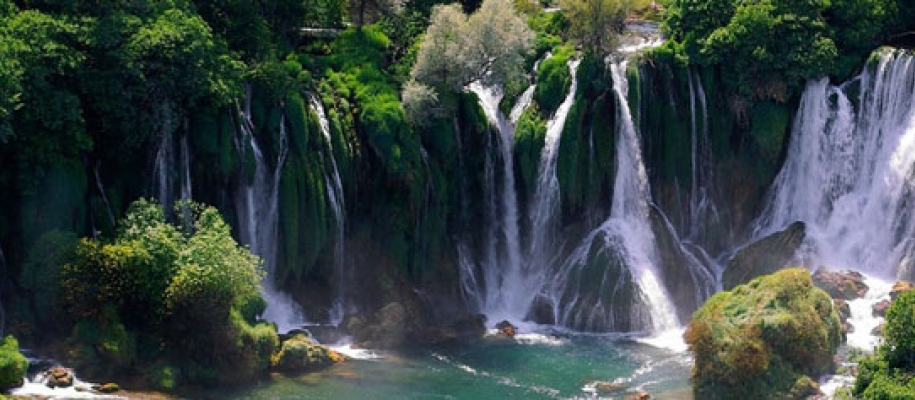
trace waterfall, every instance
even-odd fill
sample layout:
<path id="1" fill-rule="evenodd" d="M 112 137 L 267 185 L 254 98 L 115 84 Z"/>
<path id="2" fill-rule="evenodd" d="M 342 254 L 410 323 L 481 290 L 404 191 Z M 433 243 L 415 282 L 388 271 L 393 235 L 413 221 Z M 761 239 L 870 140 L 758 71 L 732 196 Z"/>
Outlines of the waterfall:
<path id="1" fill-rule="evenodd" d="M 311 106 L 318 118 L 321 131 L 325 140 L 327 148 L 327 157 L 330 161 L 332 175 L 328 175 L 325 169 L 325 183 L 328 200 L 336 222 L 336 234 L 334 251 L 335 295 L 335 299 L 330 312 L 330 323 L 335 326 L 341 323 L 347 311 L 346 294 L 345 247 L 344 239 L 346 214 L 345 201 L 340 175 L 335 157 L 329 124 L 323 105 L 319 97 L 313 93 L 308 93 L 308 99 Z"/>
<path id="2" fill-rule="evenodd" d="M 100 162 L 97 161 L 94 165 L 93 174 L 97 190 L 98 190 L 101 197 L 105 206 L 106 212 L 112 227 L 116 225 L 116 220 L 110 203 L 99 173 Z"/>
<path id="3" fill-rule="evenodd" d="M 491 152 L 487 149 L 485 170 L 487 199 L 486 214 L 489 225 L 483 272 L 482 288 L 475 290 L 478 295 L 483 292 L 484 298 L 477 297 L 478 305 L 483 313 L 494 319 L 509 319 L 518 320 L 524 317 L 530 304 L 528 299 L 531 286 L 538 278 L 524 272 L 522 261 L 519 227 L 519 214 L 514 172 L 513 141 L 514 127 L 498 109 L 503 94 L 498 88 L 484 87 L 475 83 L 470 88 L 478 97 L 485 113 L 492 126 L 498 130 L 497 135 L 489 141 L 494 144 L 501 163 L 501 182 L 496 183 L 496 167 Z"/>
<path id="4" fill-rule="evenodd" d="M 282 169 L 288 150 L 288 141 L 285 125 L 285 117 L 281 118 L 279 128 L 279 151 L 271 171 L 255 135 L 250 109 L 251 92 L 249 88 L 244 109 L 239 111 L 240 122 L 236 134 L 235 143 L 239 153 L 239 159 L 246 160 L 249 151 L 254 164 L 253 178 L 243 177 L 236 194 L 236 208 L 241 242 L 248 245 L 252 252 L 262 258 L 267 275 L 263 283 L 263 294 L 268 305 L 261 318 L 276 323 L 280 332 L 286 332 L 303 324 L 304 318 L 301 308 L 292 298 L 277 289 L 273 280 L 276 268 L 278 246 L 277 242 L 278 228 L 278 193 Z"/>
<path id="5" fill-rule="evenodd" d="M 690 69 L 687 73 L 690 96 L 691 126 L 691 188 L 689 208 L 689 225 L 686 235 L 694 241 L 700 241 L 700 236 L 708 229 L 708 217 L 717 217 L 717 209 L 710 196 L 710 186 L 712 182 L 711 157 L 711 143 L 709 138 L 708 115 L 707 101 L 701 78 L 697 71 Z M 699 110 L 699 117 L 696 116 Z"/>
<path id="6" fill-rule="evenodd" d="M 912 205 L 915 200 L 915 57 L 909 53 L 895 51 L 883 53 L 856 78 L 839 86 L 830 85 L 826 78 L 807 83 L 793 127 L 786 163 L 775 180 L 769 201 L 755 228 L 756 237 L 780 229 L 797 219 L 807 223 L 807 240 L 814 266 L 827 266 L 834 269 L 853 269 L 879 278 L 891 280 L 909 272 L 899 266 L 910 258 L 915 228 Z"/>
<path id="7" fill-rule="evenodd" d="M 163 127 L 155 158 L 153 174 L 155 197 L 168 213 L 176 199 L 189 200 L 193 197 L 191 191 L 192 182 L 190 170 L 191 158 L 187 133 L 183 134 L 180 139 L 179 150 L 175 148 L 174 126 L 170 109 L 167 105 L 163 105 Z M 100 189 L 101 182 L 96 171 L 96 182 Z M 103 199 L 107 202 L 103 191 L 102 193 Z M 180 171 L 175 170 L 180 167 Z"/>
<path id="8" fill-rule="evenodd" d="M 617 102 L 617 168 L 610 216 L 602 225 L 589 234 L 550 281 L 548 293 L 554 308 L 554 317 L 560 324 L 580 329 L 591 330 L 619 329 L 621 325 L 628 325 L 629 330 L 647 330 L 661 332 L 677 328 L 678 324 L 675 309 L 659 276 L 659 254 L 649 218 L 649 184 L 642 159 L 639 139 L 627 100 L 628 84 L 625 77 L 626 62 L 611 65 L 613 88 Z M 626 305 L 630 315 L 619 315 L 616 310 L 625 310 Z"/>
<path id="9" fill-rule="evenodd" d="M 576 73 L 580 61 L 569 61 L 570 74 L 572 82 L 568 94 L 548 123 L 539 165 L 536 186 L 529 213 L 531 234 L 526 262 L 536 268 L 532 273 L 543 276 L 544 269 L 550 265 L 553 257 L 558 253 L 553 242 L 553 235 L 558 229 L 556 218 L 560 205 L 560 189 L 556 169 L 557 159 L 560 141 L 568 114 L 574 102 L 577 89 Z"/>

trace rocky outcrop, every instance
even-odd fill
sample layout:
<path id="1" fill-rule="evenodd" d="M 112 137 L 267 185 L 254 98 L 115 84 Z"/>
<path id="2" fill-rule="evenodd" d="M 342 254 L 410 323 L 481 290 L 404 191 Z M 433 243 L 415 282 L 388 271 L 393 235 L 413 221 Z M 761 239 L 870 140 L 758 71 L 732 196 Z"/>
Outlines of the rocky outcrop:
<path id="1" fill-rule="evenodd" d="M 482 337 L 485 333 L 485 318 L 481 315 L 457 315 L 450 321 L 434 321 L 424 317 L 417 307 L 397 302 L 391 302 L 375 312 L 373 318 L 367 320 L 358 315 L 347 316 L 342 326 L 345 332 L 353 336 L 354 343 L 358 346 L 364 348 L 379 348 L 390 349 L 399 348 L 409 345 L 439 345 L 466 339 Z"/>
<path id="2" fill-rule="evenodd" d="M 344 361 L 344 357 L 338 353 L 325 347 L 314 343 L 307 335 L 299 333 L 291 336 L 282 343 L 279 352 L 275 354 L 271 357 L 271 367 L 275 370 L 285 372 L 299 372 L 325 368 L 336 363 Z"/>
<path id="3" fill-rule="evenodd" d="M 809 270 L 790 267 L 771 275 L 756 278 L 749 283 L 715 295 L 697 311 L 684 336 L 695 359 L 692 379 L 696 398 L 804 398 L 816 389 L 812 384 L 817 376 L 831 370 L 834 365 L 833 357 L 842 339 L 839 318 L 828 295 L 812 285 Z"/>
<path id="4" fill-rule="evenodd" d="M 891 300 L 895 301 L 901 294 L 908 291 L 915 290 L 915 286 L 912 282 L 906 281 L 898 281 L 894 283 L 894 284 L 890 292 L 890 296 Z"/>
<path id="5" fill-rule="evenodd" d="M 748 282 L 754 278 L 763 275 L 773 273 L 789 265 L 798 249 L 806 236 L 806 228 L 803 222 L 798 221 L 790 225 L 784 230 L 769 235 L 738 250 L 727 263 L 722 276 L 722 285 L 724 290 L 728 290 L 740 284 Z"/>
<path id="6" fill-rule="evenodd" d="M 811 278 L 814 285 L 825 291 L 834 299 L 851 300 L 863 297 L 869 289 L 864 282 L 864 278 L 861 273 L 854 271 L 847 271 L 833 272 L 822 269 L 818 269 Z"/>

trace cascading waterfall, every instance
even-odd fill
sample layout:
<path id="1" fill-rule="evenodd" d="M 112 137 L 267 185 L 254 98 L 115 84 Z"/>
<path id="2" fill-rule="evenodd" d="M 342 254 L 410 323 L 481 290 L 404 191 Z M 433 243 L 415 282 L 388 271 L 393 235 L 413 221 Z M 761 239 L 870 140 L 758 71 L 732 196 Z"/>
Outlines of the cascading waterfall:
<path id="1" fill-rule="evenodd" d="M 323 105 L 319 97 L 313 93 L 308 93 L 308 100 L 318 118 L 321 131 L 325 140 L 327 148 L 327 157 L 330 161 L 331 169 L 331 175 L 325 174 L 325 184 L 329 203 L 336 222 L 336 234 L 334 252 L 334 270 L 336 282 L 335 287 L 335 299 L 330 312 L 330 323 L 335 326 L 341 323 L 347 311 L 345 257 L 345 244 L 344 240 L 346 215 L 345 200 L 340 175 L 335 157 L 329 124 Z"/>
<path id="2" fill-rule="evenodd" d="M 556 218 L 559 209 L 560 191 L 556 168 L 559 146 L 567 117 L 574 102 L 577 90 L 577 81 L 576 76 L 579 60 L 569 61 L 571 81 L 569 92 L 552 117 L 548 122 L 538 170 L 536 187 L 529 212 L 531 237 L 527 253 L 526 263 L 534 269 L 531 273 L 539 277 L 544 277 L 546 270 L 553 262 L 553 258 L 558 255 L 553 235 L 558 229 Z M 518 289 L 531 293 L 530 287 Z"/>
<path id="3" fill-rule="evenodd" d="M 834 269 L 852 269 L 883 279 L 891 280 L 912 273 L 899 265 L 910 259 L 915 227 L 912 205 L 915 200 L 915 58 L 912 54 L 896 51 L 884 53 L 857 78 L 840 86 L 831 86 L 826 78 L 808 83 L 795 121 L 787 159 L 773 186 L 771 199 L 757 223 L 756 233 L 759 237 L 801 219 L 807 223 L 807 239 L 814 266 L 827 266 Z M 859 93 L 856 108 L 849 96 L 855 91 Z"/>
<path id="4" fill-rule="evenodd" d="M 690 69 L 687 74 L 690 97 L 691 125 L 691 165 L 692 177 L 689 210 L 689 226 L 686 234 L 691 240 L 700 241 L 700 235 L 706 231 L 708 218 L 717 216 L 717 208 L 713 202 L 709 192 L 712 181 L 711 156 L 708 121 L 708 112 L 707 101 L 701 78 L 697 71 Z M 696 116 L 699 110 L 699 117 Z"/>
<path id="5" fill-rule="evenodd" d="M 156 154 L 154 168 L 154 183 L 155 197 L 168 211 L 175 200 L 190 200 L 192 196 L 192 182 L 190 170 L 191 158 L 187 134 L 183 134 L 179 140 L 179 147 L 176 152 L 175 145 L 174 128 L 171 113 L 167 106 L 163 106 L 163 129 Z M 96 181 L 99 186 L 101 181 L 99 180 L 96 172 Z M 175 170 L 176 166 L 180 167 L 180 171 Z M 103 198 L 107 203 L 107 198 Z"/>
<path id="6" fill-rule="evenodd" d="M 288 141 L 285 126 L 285 118 L 281 118 L 279 128 L 279 149 L 273 170 L 271 171 L 255 135 L 250 109 L 251 93 L 249 89 L 244 110 L 239 110 L 240 121 L 235 141 L 241 160 L 245 160 L 249 150 L 255 165 L 253 179 L 242 179 L 236 194 L 236 207 L 241 242 L 248 245 L 251 251 L 263 259 L 267 275 L 263 283 L 262 291 L 268 305 L 261 318 L 276 323 L 280 332 L 285 332 L 304 325 L 304 316 L 300 306 L 286 294 L 276 288 L 273 278 L 277 263 L 278 207 L 278 196 L 280 179 L 288 148 Z"/>
<path id="7" fill-rule="evenodd" d="M 555 321 L 563 325 L 586 330 L 617 329 L 619 321 L 627 321 L 629 330 L 667 331 L 679 327 L 675 309 L 658 275 L 658 251 L 649 219 L 649 184 L 642 160 L 639 140 L 627 101 L 628 83 L 625 78 L 626 62 L 611 64 L 613 87 L 617 102 L 617 169 L 610 217 L 586 238 L 554 277 L 549 280 L 548 294 L 553 305 Z M 631 303 L 629 316 L 616 316 L 616 310 L 627 297 Z M 595 254 L 595 248 L 604 262 L 597 266 L 589 265 L 589 261 Z M 629 288 L 630 296 L 620 296 L 630 283 L 635 283 L 636 288 Z M 590 291 L 582 286 L 591 286 Z"/>
<path id="8" fill-rule="evenodd" d="M 799 220 L 806 222 L 806 236 L 803 254 L 812 268 L 849 269 L 864 273 L 871 288 L 865 298 L 852 301 L 850 322 L 855 326 L 855 333 L 849 336 L 849 345 L 871 350 L 878 341 L 869 330 L 880 322 L 870 313 L 873 303 L 886 297 L 889 284 L 881 281 L 913 278 L 911 264 L 915 239 L 915 222 L 912 205 L 915 200 L 915 55 L 900 51 L 886 51 L 856 78 L 839 86 L 830 85 L 826 78 L 808 83 L 795 120 L 787 160 L 775 181 L 769 203 L 757 223 L 755 234 L 761 236 Z"/>
<path id="9" fill-rule="evenodd" d="M 487 216 L 490 222 L 482 271 L 483 275 L 482 281 L 476 278 L 472 268 L 462 271 L 462 285 L 468 297 L 473 296 L 478 302 L 478 309 L 492 319 L 511 319 L 517 321 L 524 317 L 529 306 L 527 293 L 538 278 L 530 274 L 525 273 L 522 261 L 519 227 L 519 215 L 514 173 L 513 142 L 514 127 L 498 109 L 503 93 L 497 88 L 484 87 L 475 83 L 470 88 L 478 97 L 489 122 L 499 131 L 494 140 L 497 152 L 501 162 L 502 180 L 496 185 L 496 168 L 491 152 L 487 151 L 485 173 L 487 200 Z M 521 290 L 507 289 L 507 284 L 514 288 L 525 288 Z M 470 286 L 471 281 L 482 286 Z"/>

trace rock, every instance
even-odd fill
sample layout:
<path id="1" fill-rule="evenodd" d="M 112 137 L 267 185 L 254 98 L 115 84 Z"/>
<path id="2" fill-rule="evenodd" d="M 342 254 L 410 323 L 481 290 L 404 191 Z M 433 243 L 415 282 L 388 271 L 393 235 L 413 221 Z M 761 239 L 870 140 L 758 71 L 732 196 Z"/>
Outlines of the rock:
<path id="1" fill-rule="evenodd" d="M 498 332 L 500 336 L 509 337 L 509 338 L 513 337 L 518 333 L 518 329 L 508 321 L 505 320 L 498 323 L 495 327 L 499 332 Z"/>
<path id="2" fill-rule="evenodd" d="M 666 283 L 665 287 L 671 299 L 678 317 L 682 321 L 688 321 L 691 317 L 693 312 L 702 305 L 702 300 L 714 293 L 715 281 L 714 274 L 708 265 L 699 260 L 703 258 L 689 255 L 684 251 L 684 247 L 674 228 L 665 215 L 653 204 L 649 209 L 649 215 L 652 229 L 658 250 L 659 261 L 658 272 L 662 275 L 658 277 L 661 282 Z M 675 282 L 679 284 L 669 284 Z"/>
<path id="3" fill-rule="evenodd" d="M 887 311 L 891 304 L 892 303 L 888 300 L 885 299 L 873 305 L 872 311 L 872 315 L 876 317 L 885 317 Z"/>
<path id="4" fill-rule="evenodd" d="M 653 397 L 647 392 L 643 391 L 639 391 L 633 394 L 629 395 L 628 395 L 624 398 L 627 400 L 649 400 Z"/>
<path id="5" fill-rule="evenodd" d="M 106 384 L 92 386 L 92 390 L 103 393 L 112 393 L 116 392 L 120 390 L 119 385 L 115 383 L 104 383 Z"/>
<path id="6" fill-rule="evenodd" d="M 884 333 L 886 325 L 885 323 L 881 323 L 881 324 L 874 328 L 871 332 L 872 335 L 879 336 L 884 336 Z"/>
<path id="7" fill-rule="evenodd" d="M 5 390 L 22 386 L 24 382 L 23 378 L 28 367 L 28 360 L 19 351 L 18 341 L 12 336 L 6 336 L 0 343 L 0 358 L 3 362 L 0 365 L 0 392 Z"/>
<path id="8" fill-rule="evenodd" d="M 552 325 L 556 324 L 552 304 L 548 298 L 542 295 L 538 295 L 535 299 L 527 316 L 527 319 L 539 324 L 548 325 Z"/>
<path id="9" fill-rule="evenodd" d="M 864 277 L 860 273 L 853 271 L 830 272 L 823 269 L 818 269 L 812 278 L 813 284 L 827 292 L 830 296 L 836 299 L 851 300 L 863 297 L 869 289 L 863 281 Z"/>
<path id="10" fill-rule="evenodd" d="M 740 284 L 748 282 L 754 278 L 763 275 L 773 273 L 789 265 L 798 249 L 806 236 L 806 228 L 803 222 L 798 221 L 788 226 L 785 230 L 774 233 L 739 249 L 728 261 L 722 276 L 723 289 L 728 290 Z"/>
<path id="11" fill-rule="evenodd" d="M 297 372 L 308 371 L 327 367 L 335 363 L 342 362 L 345 358 L 338 353 L 323 346 L 313 343 L 311 339 L 305 334 L 297 334 L 282 342 L 279 353 L 274 354 L 271 358 L 271 367 L 276 370 L 284 372 Z"/>
<path id="12" fill-rule="evenodd" d="M 460 339 L 469 340 L 479 339 L 485 335 L 486 331 L 485 321 L 486 319 L 484 315 L 480 314 L 472 314 L 457 319 L 451 326 L 456 332 Z"/>
<path id="13" fill-rule="evenodd" d="M 595 390 L 599 394 L 609 394 L 615 392 L 621 391 L 627 389 L 628 385 L 621 379 L 618 379 L 611 382 L 609 381 L 596 381 L 592 383 Z"/>
<path id="14" fill-rule="evenodd" d="M 799 379 L 811 379 L 834 368 L 834 355 L 842 339 L 841 322 L 828 294 L 812 285 L 809 271 L 801 268 L 791 268 L 754 279 L 749 283 L 712 296 L 696 313 L 684 335 L 695 360 L 692 379 L 695 398 L 779 398 L 792 397 Z"/>
<path id="15" fill-rule="evenodd" d="M 915 289 L 915 285 L 911 282 L 907 281 L 896 281 L 893 286 L 890 293 L 891 300 L 896 300 L 897 297 L 903 293 Z"/>
<path id="16" fill-rule="evenodd" d="M 791 398 L 800 399 L 807 398 L 810 396 L 815 396 L 821 393 L 818 382 L 807 376 L 802 376 L 796 380 L 791 390 L 790 395 Z"/>
<path id="17" fill-rule="evenodd" d="M 846 300 L 841 299 L 833 298 L 833 303 L 836 310 L 839 316 L 842 321 L 846 321 L 850 316 L 850 307 Z"/>
<path id="18" fill-rule="evenodd" d="M 71 370 L 61 366 L 54 366 L 43 373 L 47 378 L 46 385 L 50 388 L 63 388 L 73 386 L 74 378 Z"/>

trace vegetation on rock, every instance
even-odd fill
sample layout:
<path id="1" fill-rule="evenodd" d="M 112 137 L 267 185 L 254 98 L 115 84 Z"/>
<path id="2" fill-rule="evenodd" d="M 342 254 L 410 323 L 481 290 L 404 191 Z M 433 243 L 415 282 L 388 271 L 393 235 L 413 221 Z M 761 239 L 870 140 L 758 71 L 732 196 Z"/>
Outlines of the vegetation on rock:
<path id="1" fill-rule="evenodd" d="M 28 361 L 19 351 L 18 341 L 12 336 L 5 336 L 0 343 L 0 390 L 4 390 L 16 387 L 21 386 L 23 382 L 23 378 L 28 367 Z"/>
<path id="2" fill-rule="evenodd" d="M 759 277 L 746 284 L 713 296 L 695 314 L 684 336 L 695 359 L 693 374 L 694 393 L 699 397 L 739 398 L 782 397 L 802 398 L 809 394 L 810 382 L 833 367 L 833 357 L 842 339 L 839 318 L 828 295 L 812 285 L 809 272 L 804 269 L 785 269 L 770 275 Z"/>

